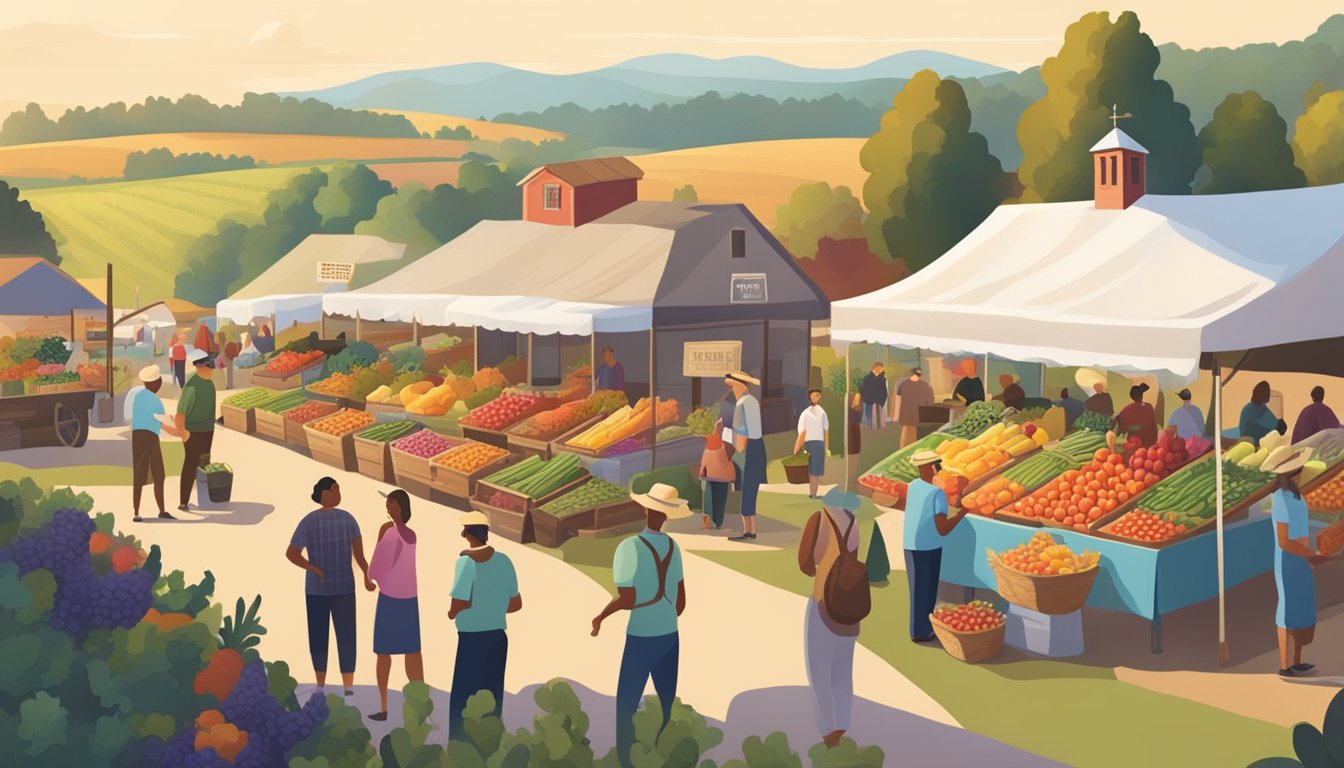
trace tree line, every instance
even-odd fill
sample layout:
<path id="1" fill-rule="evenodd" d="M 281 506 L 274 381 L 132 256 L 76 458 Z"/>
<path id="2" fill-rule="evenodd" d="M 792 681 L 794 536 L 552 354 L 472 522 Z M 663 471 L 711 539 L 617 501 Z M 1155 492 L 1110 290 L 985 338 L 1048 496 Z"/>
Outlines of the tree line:
<path id="1" fill-rule="evenodd" d="M 204 153 L 190 153 L 174 154 L 170 149 L 161 147 L 143 151 L 134 151 L 127 156 L 123 172 L 124 180 L 134 180 L 159 178 L 253 168 L 258 166 L 257 160 L 248 155 L 241 156 Z"/>
<path id="2" fill-rule="evenodd" d="M 121 101 L 89 109 L 77 107 L 67 110 L 53 121 L 36 102 L 9 115 L 0 126 L 0 145 L 7 145 L 140 134 L 211 131 L 274 134 L 328 135 L 416 138 L 422 136 L 405 116 L 337 108 L 315 99 L 300 99 L 269 94 L 247 93 L 239 105 L 217 105 L 200 96 L 188 94 L 175 101 L 165 97 L 149 97 L 142 103 L 127 105 Z"/>

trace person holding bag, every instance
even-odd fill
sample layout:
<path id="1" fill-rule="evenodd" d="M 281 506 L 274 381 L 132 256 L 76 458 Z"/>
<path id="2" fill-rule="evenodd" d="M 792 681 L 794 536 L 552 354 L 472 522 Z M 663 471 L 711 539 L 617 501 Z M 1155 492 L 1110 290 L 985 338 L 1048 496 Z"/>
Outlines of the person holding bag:
<path id="1" fill-rule="evenodd" d="M 729 456 L 721 435 L 722 421 L 717 421 L 712 432 L 705 437 L 706 445 L 697 473 L 700 480 L 705 484 L 702 529 L 721 529 L 723 523 L 730 484 L 736 483 L 736 468 Z"/>

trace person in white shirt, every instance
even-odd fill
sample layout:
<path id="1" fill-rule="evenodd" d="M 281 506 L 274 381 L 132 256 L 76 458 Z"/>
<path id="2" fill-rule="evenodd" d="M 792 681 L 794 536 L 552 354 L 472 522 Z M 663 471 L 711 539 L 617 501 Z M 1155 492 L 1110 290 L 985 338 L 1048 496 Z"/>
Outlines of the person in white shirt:
<path id="1" fill-rule="evenodd" d="M 800 413 L 794 450 L 795 455 L 805 448 L 808 454 L 809 498 L 816 498 L 821 478 L 825 471 L 826 448 L 829 438 L 829 425 L 828 416 L 820 404 L 823 392 L 819 389 L 811 389 L 808 394 L 810 405 Z"/>

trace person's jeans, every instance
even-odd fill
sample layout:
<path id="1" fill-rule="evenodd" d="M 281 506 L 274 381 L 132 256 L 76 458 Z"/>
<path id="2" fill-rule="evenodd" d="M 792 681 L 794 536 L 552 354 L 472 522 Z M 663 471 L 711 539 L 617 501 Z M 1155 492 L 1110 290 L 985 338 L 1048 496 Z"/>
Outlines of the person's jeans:
<path id="1" fill-rule="evenodd" d="M 213 430 L 205 431 L 191 432 L 190 436 L 183 446 L 184 450 L 184 457 L 180 480 L 180 505 L 189 505 L 192 490 L 197 480 L 197 470 L 203 457 L 210 453 L 213 439 Z"/>
<path id="2" fill-rule="evenodd" d="M 885 404 L 880 404 L 864 403 L 865 419 L 870 429 L 876 430 L 880 429 L 886 425 L 886 408 Z"/>
<path id="3" fill-rule="evenodd" d="M 853 664 L 857 635 L 838 635 L 829 628 L 822 617 L 820 604 L 809 598 L 806 606 L 804 646 L 808 679 L 812 691 L 818 728 L 823 737 L 837 730 L 849 730 L 853 698 Z"/>
<path id="4" fill-rule="evenodd" d="M 721 527 L 723 523 L 730 484 L 726 482 L 706 481 L 705 508 L 716 528 Z"/>
<path id="5" fill-rule="evenodd" d="M 741 484 L 742 488 L 742 502 L 741 513 L 743 517 L 749 517 L 757 514 L 757 499 L 760 485 L 766 481 L 767 458 L 763 439 L 748 439 L 744 455 Z"/>
<path id="6" fill-rule="evenodd" d="M 909 629 L 911 638 L 923 638 L 933 635 L 933 629 L 929 616 L 935 610 L 940 579 L 942 549 L 904 551 L 909 593 L 910 610 Z"/>
<path id="7" fill-rule="evenodd" d="M 672 706 L 676 696 L 679 659 L 679 634 L 674 632 L 666 635 L 647 637 L 628 635 L 626 641 L 619 674 L 616 701 L 616 741 L 617 757 L 622 768 L 631 768 L 630 751 L 635 739 L 634 717 L 650 676 L 662 710 L 664 728 L 670 719 Z"/>
<path id="8" fill-rule="evenodd" d="M 339 666 L 341 674 L 352 674 L 356 667 L 356 601 L 353 592 L 342 595 L 306 595 L 309 648 L 314 670 L 325 673 L 327 667 L 329 643 L 329 623 L 334 626 L 337 642 Z"/>
<path id="9" fill-rule="evenodd" d="M 186 360 L 172 360 L 173 382 L 180 388 L 185 385 L 186 375 Z"/>
<path id="10" fill-rule="evenodd" d="M 448 723 L 450 740 L 462 740 L 467 736 L 463 731 L 463 713 L 469 698 L 482 690 L 491 692 L 495 699 L 494 716 L 501 716 L 504 693 L 504 684 L 508 650 L 508 639 L 505 629 L 479 632 L 459 632 L 457 650 L 450 694 Z"/>

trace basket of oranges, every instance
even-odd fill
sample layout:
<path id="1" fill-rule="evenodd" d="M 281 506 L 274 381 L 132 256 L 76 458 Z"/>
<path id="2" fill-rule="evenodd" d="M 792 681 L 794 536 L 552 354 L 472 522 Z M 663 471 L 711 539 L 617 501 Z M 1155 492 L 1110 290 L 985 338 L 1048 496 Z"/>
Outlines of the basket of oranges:
<path id="1" fill-rule="evenodd" d="M 1100 553 L 1086 551 L 1075 554 L 1068 546 L 1058 543 L 1048 532 L 1039 531 L 1028 542 L 1001 553 L 987 550 L 989 562 L 996 575 L 998 593 L 1010 603 L 1041 613 L 1053 615 L 1069 614 L 1081 608 L 1085 603 L 1099 571 Z"/>
<path id="2" fill-rule="evenodd" d="M 1004 643 L 1006 631 L 1006 621 L 1004 615 L 995 609 L 993 605 L 985 601 L 976 600 L 962 605 L 945 604 L 939 606 L 929 617 L 935 633 L 946 652 L 961 661 L 974 663 L 991 659 L 999 654 Z"/>

